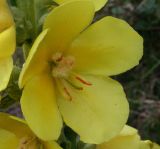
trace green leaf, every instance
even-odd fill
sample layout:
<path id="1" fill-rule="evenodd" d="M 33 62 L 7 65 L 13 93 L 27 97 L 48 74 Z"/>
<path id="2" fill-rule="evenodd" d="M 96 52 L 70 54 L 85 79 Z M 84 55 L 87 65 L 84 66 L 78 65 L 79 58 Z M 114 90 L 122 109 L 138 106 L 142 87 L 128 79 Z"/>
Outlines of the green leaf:
<path id="1" fill-rule="evenodd" d="M 16 24 L 17 36 L 17 41 L 18 45 L 22 45 L 22 44 L 27 42 L 29 43 L 33 43 L 33 42 L 37 36 L 38 36 L 42 29 L 42 25 L 44 21 L 45 16 L 47 15 L 49 11 L 53 9 L 55 5 L 54 4 L 53 0 L 14 0 L 14 2 L 10 0 L 9 1 L 10 6 L 11 4 L 11 9 L 13 13 L 14 19 Z"/>
<path id="2" fill-rule="evenodd" d="M 153 13 L 156 9 L 156 0 L 143 0 L 138 7 L 136 11 L 138 14 L 144 14 L 142 15 L 146 14 L 145 15 Z"/>
<path id="3" fill-rule="evenodd" d="M 14 66 L 11 76 L 9 83 L 6 90 L 5 91 L 8 96 L 16 101 L 19 101 L 22 93 L 20 89 L 19 88 L 18 84 L 18 80 L 21 69 L 19 67 L 15 66 Z"/>
<path id="4" fill-rule="evenodd" d="M 80 142 L 80 137 L 71 129 L 65 125 L 64 126 L 64 127 L 61 133 L 61 135 L 58 141 L 58 143 L 63 147 L 61 148 L 68 149 L 96 149 L 96 145 L 92 144 L 87 144 L 81 141 Z"/>

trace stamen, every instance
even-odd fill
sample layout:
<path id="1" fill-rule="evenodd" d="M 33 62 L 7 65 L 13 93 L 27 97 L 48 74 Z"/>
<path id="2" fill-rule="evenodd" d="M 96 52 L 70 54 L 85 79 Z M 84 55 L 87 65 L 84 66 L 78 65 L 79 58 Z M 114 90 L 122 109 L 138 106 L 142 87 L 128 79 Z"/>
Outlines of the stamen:
<path id="1" fill-rule="evenodd" d="M 71 56 L 63 56 L 62 53 L 56 53 L 52 56 L 52 60 L 55 65 L 50 66 L 52 67 L 52 75 L 53 77 L 62 78 L 67 78 L 69 75 L 71 70 L 73 69 L 75 61 L 75 58 Z"/>
<path id="2" fill-rule="evenodd" d="M 64 80 L 66 81 L 74 88 L 78 90 L 83 90 L 83 87 L 80 87 L 74 84 L 70 81 L 66 79 Z"/>
<path id="3" fill-rule="evenodd" d="M 22 144 L 24 144 L 24 145 L 28 143 L 28 140 L 24 140 L 23 142 L 22 140 Z"/>
<path id="4" fill-rule="evenodd" d="M 68 96 L 70 100 L 71 101 L 72 101 L 72 97 L 66 87 L 64 87 L 64 90 L 65 92 Z"/>
<path id="5" fill-rule="evenodd" d="M 67 88 L 67 87 L 64 86 L 65 82 L 61 79 L 55 79 L 55 81 L 60 92 L 63 96 L 63 97 L 69 101 L 72 101 L 72 97 Z"/>
<path id="6" fill-rule="evenodd" d="M 56 61 L 56 62 L 60 62 L 63 58 L 63 56 L 59 57 Z"/>
<path id="7" fill-rule="evenodd" d="M 80 81 L 82 83 L 86 85 L 91 86 L 92 84 L 91 83 L 84 80 L 78 76 L 76 76 L 76 79 Z"/>
<path id="8" fill-rule="evenodd" d="M 56 53 L 52 56 L 52 60 L 55 62 L 60 62 L 63 58 L 63 57 L 62 53 L 58 52 Z"/>

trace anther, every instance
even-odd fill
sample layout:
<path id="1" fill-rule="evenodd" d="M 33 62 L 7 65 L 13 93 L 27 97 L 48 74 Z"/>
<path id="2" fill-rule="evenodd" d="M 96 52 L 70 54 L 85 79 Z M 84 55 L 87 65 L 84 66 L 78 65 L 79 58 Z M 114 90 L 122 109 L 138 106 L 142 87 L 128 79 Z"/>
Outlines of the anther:
<path id="1" fill-rule="evenodd" d="M 74 57 L 70 56 L 63 56 L 62 53 L 55 53 L 52 57 L 53 63 L 56 64 L 51 66 L 52 68 L 52 76 L 56 78 L 56 77 L 59 78 L 67 78 L 70 74 L 70 72 L 73 68 L 75 60 Z"/>
<path id="2" fill-rule="evenodd" d="M 64 80 L 69 83 L 72 87 L 78 90 L 83 90 L 83 87 L 78 86 L 73 83 L 69 80 L 67 79 Z"/>
<path id="3" fill-rule="evenodd" d="M 63 58 L 63 57 L 62 53 L 58 52 L 56 53 L 52 56 L 52 60 L 55 62 L 60 62 Z"/>
<path id="4" fill-rule="evenodd" d="M 86 85 L 91 86 L 92 84 L 91 83 L 84 80 L 78 76 L 76 76 L 76 79 L 82 83 Z"/>
<path id="5" fill-rule="evenodd" d="M 65 81 L 61 79 L 55 79 L 55 81 L 59 90 L 61 94 L 66 100 L 71 101 L 72 101 L 72 97 L 67 88 L 65 85 Z"/>
<path id="6" fill-rule="evenodd" d="M 68 96 L 70 101 L 72 101 L 72 97 L 66 87 L 64 87 L 64 90 L 65 92 Z"/>

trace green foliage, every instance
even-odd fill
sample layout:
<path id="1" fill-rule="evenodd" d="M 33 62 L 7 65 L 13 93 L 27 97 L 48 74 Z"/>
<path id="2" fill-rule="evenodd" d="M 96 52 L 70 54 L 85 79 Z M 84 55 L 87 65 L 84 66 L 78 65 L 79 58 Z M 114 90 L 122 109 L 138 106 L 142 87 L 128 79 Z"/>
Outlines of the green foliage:
<path id="1" fill-rule="evenodd" d="M 19 100 L 21 96 L 21 90 L 19 88 L 18 84 L 18 80 L 21 69 L 19 67 L 15 66 L 14 66 L 11 76 L 10 81 L 6 90 L 7 94 L 8 92 L 9 97 L 15 100 L 15 101 L 19 101 Z"/>
<path id="2" fill-rule="evenodd" d="M 14 66 L 10 79 L 10 81 L 7 87 L 7 89 L 1 92 L 1 100 L 0 109 L 3 110 L 8 109 L 8 107 L 9 107 L 15 103 L 18 102 L 21 96 L 21 91 L 18 86 L 18 82 L 17 82 L 19 77 L 20 71 L 22 69 L 18 68 L 20 67 Z"/>
<path id="3" fill-rule="evenodd" d="M 44 19 L 47 14 L 54 6 L 54 4 L 52 0 L 14 0 L 9 0 L 9 2 L 11 5 L 11 9 L 13 13 L 16 24 L 17 36 L 17 43 L 20 44 L 24 44 L 25 42 L 30 43 L 32 43 L 39 33 L 40 33 Z"/>
<path id="4" fill-rule="evenodd" d="M 58 141 L 59 144 L 65 149 L 96 149 L 96 145 L 92 144 L 86 144 L 80 141 L 80 139 L 78 135 L 68 127 L 66 126 L 65 125 L 62 131 L 61 135 Z"/>
<path id="5" fill-rule="evenodd" d="M 148 15 L 154 13 L 155 10 L 157 6 L 156 4 L 156 0 L 143 0 L 137 8 L 136 11 L 137 9 L 137 13 L 145 15 Z"/>

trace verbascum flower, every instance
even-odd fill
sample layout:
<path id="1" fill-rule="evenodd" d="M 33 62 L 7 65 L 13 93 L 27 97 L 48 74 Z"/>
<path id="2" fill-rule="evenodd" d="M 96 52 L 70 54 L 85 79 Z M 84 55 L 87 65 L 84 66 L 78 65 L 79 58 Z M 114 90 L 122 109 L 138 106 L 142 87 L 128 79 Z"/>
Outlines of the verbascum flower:
<path id="1" fill-rule="evenodd" d="M 19 118 L 4 113 L 0 113 L 0 149 L 41 149 L 39 148 L 46 149 L 61 149 L 61 148 L 56 142 L 52 141 L 42 141 L 36 137 L 27 125 L 25 121 Z"/>
<path id="2" fill-rule="evenodd" d="M 66 3 L 55 8 L 47 17 L 43 27 L 43 31 L 38 37 L 32 47 L 20 75 L 19 84 L 20 88 L 24 88 L 21 100 L 21 105 L 23 113 L 27 122 L 36 135 L 43 140 L 50 140 L 58 138 L 62 127 L 62 116 L 65 123 L 77 133 L 79 134 L 82 141 L 89 143 L 101 143 L 112 138 L 118 134 L 124 126 L 128 118 L 129 108 L 125 94 L 121 85 L 116 81 L 107 76 L 115 75 L 126 71 L 138 64 L 143 52 L 143 40 L 126 22 L 116 18 L 110 17 L 106 17 L 99 21 L 91 25 L 95 12 L 94 6 L 92 2 L 87 0 L 83 1 L 79 0 Z"/>
<path id="3" fill-rule="evenodd" d="M 14 22 L 7 4 L 6 0 L 1 0 L 0 3 L 0 91 L 1 91 L 6 88 L 7 85 L 9 81 L 10 76 L 12 71 L 13 65 L 12 55 L 14 52 L 16 44 L 16 40 L 15 29 Z"/>
<path id="4" fill-rule="evenodd" d="M 96 149 L 160 149 L 160 146 L 159 145 L 148 140 L 145 141 L 141 140 L 141 139 L 136 129 L 135 129 L 131 127 L 126 125 L 123 129 L 120 134 L 111 140 L 102 144 L 99 145 L 98 144 Z"/>
<path id="5" fill-rule="evenodd" d="M 109 0 L 90 0 L 94 3 L 95 9 L 95 11 L 97 11 L 101 9 L 103 6 L 104 8 L 104 6 L 107 2 Z M 74 1 L 72 0 L 52 0 L 54 1 L 60 5 L 66 3 L 67 2 Z"/>

